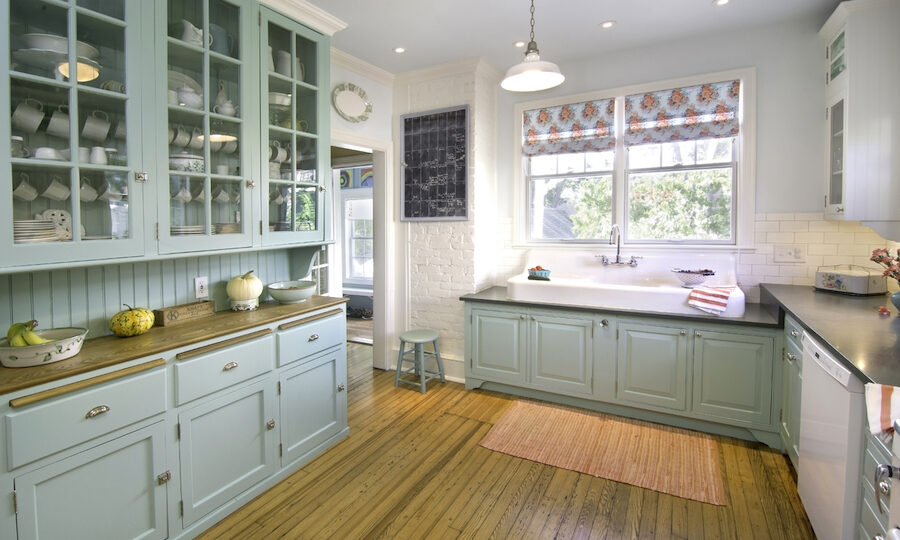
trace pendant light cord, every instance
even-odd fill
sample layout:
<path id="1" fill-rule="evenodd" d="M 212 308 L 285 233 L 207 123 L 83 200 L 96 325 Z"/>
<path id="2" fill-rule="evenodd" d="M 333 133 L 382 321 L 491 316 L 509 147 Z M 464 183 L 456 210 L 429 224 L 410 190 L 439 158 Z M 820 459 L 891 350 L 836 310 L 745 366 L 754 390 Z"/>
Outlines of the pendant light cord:
<path id="1" fill-rule="evenodd" d="M 534 16 L 535 8 L 534 4 L 534 0 L 531 0 L 530 15 L 531 13 L 530 24 L 531 29 L 530 36 L 530 41 L 534 43 L 534 27 L 535 23 Z"/>

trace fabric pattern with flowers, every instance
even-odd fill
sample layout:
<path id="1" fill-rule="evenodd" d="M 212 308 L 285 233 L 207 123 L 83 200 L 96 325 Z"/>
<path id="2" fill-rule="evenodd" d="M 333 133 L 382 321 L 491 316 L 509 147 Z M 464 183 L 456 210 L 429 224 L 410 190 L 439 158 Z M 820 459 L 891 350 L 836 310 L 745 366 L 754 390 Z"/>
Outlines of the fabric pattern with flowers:
<path id="1" fill-rule="evenodd" d="M 625 110 L 626 126 L 624 140 L 626 146 L 687 140 L 735 136 L 739 133 L 740 80 L 734 80 L 625 96 Z"/>
<path id="2" fill-rule="evenodd" d="M 614 120 L 615 104 L 614 99 L 605 99 L 536 109 L 525 111 L 523 115 L 523 154 L 528 155 L 539 155 L 610 150 L 615 148 Z"/>

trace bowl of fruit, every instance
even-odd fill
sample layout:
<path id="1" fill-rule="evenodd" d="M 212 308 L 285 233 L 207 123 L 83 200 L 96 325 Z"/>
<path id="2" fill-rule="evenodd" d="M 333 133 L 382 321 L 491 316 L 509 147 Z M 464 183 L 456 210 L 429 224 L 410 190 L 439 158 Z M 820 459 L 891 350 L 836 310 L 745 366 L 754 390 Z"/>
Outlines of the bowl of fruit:
<path id="1" fill-rule="evenodd" d="M 80 352 L 88 329 L 75 327 L 36 330 L 37 322 L 33 320 L 23 323 L 15 323 L 9 328 L 5 339 L 0 339 L 0 362 L 3 366 L 12 368 L 36 366 L 61 361 L 76 355 Z"/>
<path id="2" fill-rule="evenodd" d="M 550 270 L 542 267 L 540 264 L 536 266 L 528 269 L 528 279 L 537 280 L 545 280 L 549 282 Z"/>

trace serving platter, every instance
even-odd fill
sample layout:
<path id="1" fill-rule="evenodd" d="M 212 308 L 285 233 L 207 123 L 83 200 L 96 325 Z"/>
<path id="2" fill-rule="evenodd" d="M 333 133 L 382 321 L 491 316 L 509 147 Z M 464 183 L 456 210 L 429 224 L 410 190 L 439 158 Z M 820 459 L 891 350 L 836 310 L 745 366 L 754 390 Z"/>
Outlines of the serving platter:
<path id="1" fill-rule="evenodd" d="M 189 76 L 180 72 L 172 70 L 168 70 L 168 89 L 171 90 L 176 91 L 183 86 L 187 86 L 192 89 L 196 93 L 202 95 L 202 86 L 195 80 Z"/>
<path id="2" fill-rule="evenodd" d="M 336 86 L 332 92 L 332 104 L 336 111 L 341 117 L 350 122 L 357 123 L 363 122 L 367 120 L 373 111 L 373 106 L 366 93 L 363 89 L 356 85 L 351 83 L 341 83 Z"/>

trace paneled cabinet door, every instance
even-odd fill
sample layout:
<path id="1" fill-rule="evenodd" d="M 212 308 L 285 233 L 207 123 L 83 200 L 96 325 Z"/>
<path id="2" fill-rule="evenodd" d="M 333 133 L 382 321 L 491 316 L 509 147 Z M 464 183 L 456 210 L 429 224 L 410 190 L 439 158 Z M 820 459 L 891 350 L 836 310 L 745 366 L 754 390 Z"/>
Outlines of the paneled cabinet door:
<path id="1" fill-rule="evenodd" d="M 695 330 L 693 337 L 693 401 L 691 410 L 696 414 L 713 419 L 727 419 L 729 423 L 763 427 L 771 424 L 771 414 L 774 341 L 772 337 L 746 334 L 717 332 L 705 330 Z"/>
<path id="2" fill-rule="evenodd" d="M 182 410 L 178 416 L 180 436 L 180 464 L 183 505 L 183 523 L 185 527 L 272 474 L 275 469 L 275 428 L 274 383 L 267 378 L 239 389 L 220 395 L 192 408 Z"/>
<path id="3" fill-rule="evenodd" d="M 342 430 L 347 424 L 346 371 L 346 354 L 342 346 L 340 350 L 331 352 L 302 364 L 284 372 L 280 379 L 281 438 L 282 442 L 282 464 L 286 465 L 315 448 Z"/>
<path id="4" fill-rule="evenodd" d="M 548 390 L 561 392 L 590 394 L 593 359 L 593 321 L 589 319 L 580 319 L 557 317 L 542 315 L 534 315 L 529 318 L 530 326 L 530 378 L 532 383 Z"/>
<path id="5" fill-rule="evenodd" d="M 151 158 L 141 150 L 141 103 L 153 94 L 146 84 L 147 74 L 140 69 L 148 40 L 141 32 L 141 0 L 83 0 L 67 2 L 32 0 L 9 0 L 0 11 L 4 48 L 0 63 L 6 82 L 0 85 L 0 102 L 4 102 L 11 121 L 0 123 L 0 156 L 4 179 L 0 186 L 0 267 L 49 264 L 143 255 L 145 238 L 142 233 L 144 185 L 137 173 L 145 171 Z"/>
<path id="6" fill-rule="evenodd" d="M 262 204 L 262 232 L 264 244 L 328 241 L 332 238 L 331 219 L 325 220 L 331 206 L 329 126 L 330 115 L 329 98 L 329 39 L 267 8 L 262 6 L 259 49 L 260 83 L 261 152 L 263 187 L 261 192 Z"/>
<path id="7" fill-rule="evenodd" d="M 258 66 L 256 62 L 255 4 L 248 0 L 182 0 L 157 3 L 156 50 L 159 55 L 156 84 L 157 96 L 154 134 L 162 173 L 156 184 L 158 203 L 158 236 L 160 253 L 192 252 L 252 246 L 254 182 L 258 181 L 255 153 L 258 145 Z"/>
<path id="8" fill-rule="evenodd" d="M 801 371 L 802 359 L 799 349 L 786 339 L 786 343 L 782 365 L 782 406 L 780 418 L 780 432 L 787 453 L 796 469 L 798 465 L 798 453 L 802 375 Z"/>
<path id="9" fill-rule="evenodd" d="M 624 401 L 656 406 L 683 411 L 687 409 L 687 366 L 688 362 L 687 349 L 688 338 L 686 329 L 680 328 L 619 322 L 619 331 L 617 387 L 617 398 Z"/>
<path id="10" fill-rule="evenodd" d="M 526 322 L 527 316 L 518 312 L 472 309 L 471 314 L 470 372 L 474 376 L 497 382 L 526 383 L 525 361 L 526 357 Z"/>
<path id="11" fill-rule="evenodd" d="M 17 504 L 18 539 L 67 539 L 72 538 L 160 539 L 168 537 L 166 513 L 166 486 L 156 478 L 166 471 L 164 422 L 159 422 L 18 477 L 14 480 Z"/>

